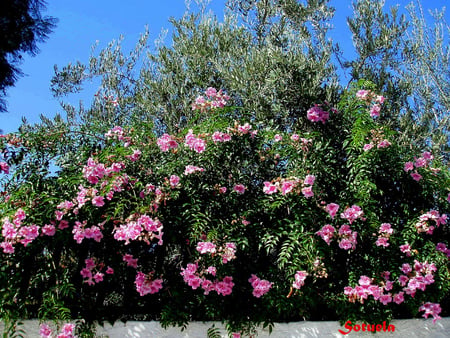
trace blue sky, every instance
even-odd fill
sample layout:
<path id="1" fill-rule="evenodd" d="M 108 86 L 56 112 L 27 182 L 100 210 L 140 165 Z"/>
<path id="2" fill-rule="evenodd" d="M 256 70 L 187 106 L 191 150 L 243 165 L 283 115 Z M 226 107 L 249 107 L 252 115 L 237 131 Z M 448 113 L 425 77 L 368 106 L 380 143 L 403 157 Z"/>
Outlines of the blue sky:
<path id="1" fill-rule="evenodd" d="M 56 63 L 60 68 L 71 62 L 87 62 L 93 44 L 98 40 L 100 49 L 104 47 L 112 40 L 116 39 L 122 34 L 125 39 L 123 44 L 125 51 L 131 50 L 140 35 L 148 24 L 150 32 L 150 44 L 156 39 L 163 28 L 169 29 L 170 25 L 168 21 L 169 17 L 181 17 L 185 9 L 185 0 L 77 0 L 47 0 L 47 9 L 44 14 L 56 17 L 60 21 L 47 41 L 39 45 L 40 53 L 35 57 L 25 55 L 24 60 L 20 67 L 25 75 L 18 80 L 15 87 L 9 88 L 7 100 L 8 104 L 8 113 L 0 113 L 0 128 L 6 133 L 16 131 L 20 125 L 22 116 L 26 117 L 29 122 L 38 122 L 40 113 L 50 117 L 62 111 L 57 99 L 53 98 L 50 89 L 50 81 L 53 75 L 53 67 Z M 349 56 L 352 51 L 352 44 L 345 18 L 351 14 L 351 0 L 331 0 L 330 4 L 336 8 L 333 36 Z M 225 0 L 211 0 L 210 7 L 220 17 L 222 17 Z M 428 0 L 423 2 L 425 8 L 440 8 L 446 5 L 447 0 Z M 403 1 L 387 0 L 385 4 L 390 5 L 399 3 L 402 8 L 411 1 Z M 446 17 L 450 15 L 447 10 Z"/>

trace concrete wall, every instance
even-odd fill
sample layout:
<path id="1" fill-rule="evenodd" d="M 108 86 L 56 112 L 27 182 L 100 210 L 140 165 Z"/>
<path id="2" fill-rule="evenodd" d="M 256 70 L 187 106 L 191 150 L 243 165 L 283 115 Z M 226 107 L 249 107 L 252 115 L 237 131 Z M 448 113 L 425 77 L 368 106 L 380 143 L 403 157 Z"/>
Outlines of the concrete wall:
<path id="1" fill-rule="evenodd" d="M 395 326 L 395 332 L 383 332 L 382 325 L 380 332 L 375 336 L 370 332 L 362 332 L 362 327 L 358 333 L 353 331 L 346 335 L 341 334 L 338 330 L 346 332 L 350 331 L 336 322 L 301 322 L 276 324 L 271 334 L 266 330 L 258 330 L 258 337 L 265 338 L 292 338 L 327 337 L 376 337 L 421 338 L 425 337 L 442 338 L 450 338 L 450 317 L 438 321 L 434 324 L 429 320 L 421 319 L 399 320 L 394 320 L 391 324 Z M 186 330 L 182 331 L 178 328 L 171 327 L 165 330 L 160 326 L 158 322 L 134 322 L 117 323 L 113 326 L 107 324 L 103 327 L 98 327 L 97 334 L 99 338 L 199 338 L 207 336 L 207 330 L 214 324 L 222 332 L 222 337 L 226 337 L 226 331 L 220 323 L 207 322 L 209 323 L 192 322 Z M 24 326 L 27 338 L 39 338 L 39 321 L 25 321 Z M 0 329 L 3 330 L 3 326 L 0 322 Z"/>

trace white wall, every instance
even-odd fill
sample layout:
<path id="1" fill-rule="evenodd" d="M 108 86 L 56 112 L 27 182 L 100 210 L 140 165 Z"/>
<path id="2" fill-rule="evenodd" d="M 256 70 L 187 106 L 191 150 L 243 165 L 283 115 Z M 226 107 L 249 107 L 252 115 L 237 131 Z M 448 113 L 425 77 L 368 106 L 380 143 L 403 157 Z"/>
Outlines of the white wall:
<path id="1" fill-rule="evenodd" d="M 292 338 L 327 337 L 374 337 L 423 338 L 427 337 L 440 338 L 450 338 L 450 317 L 439 320 L 434 325 L 431 319 L 394 320 L 390 323 L 395 326 L 395 332 L 381 332 L 375 336 L 368 332 L 352 332 L 346 335 L 342 335 L 338 330 L 349 331 L 335 322 L 301 322 L 276 324 L 270 337 L 267 330 L 259 330 L 258 338 Z M 191 323 L 185 331 L 181 332 L 180 328 L 169 328 L 165 330 L 160 326 L 158 322 L 137 322 L 133 321 L 125 323 L 117 323 L 113 326 L 107 324 L 103 327 L 98 327 L 97 334 L 99 338 L 185 338 L 197 338 L 206 337 L 208 328 L 212 326 L 212 322 L 205 323 L 197 322 Z M 39 321 L 25 321 L 24 326 L 27 338 L 39 338 Z M 221 329 L 222 337 L 226 337 L 226 331 L 222 324 L 216 322 L 214 326 Z M 3 330 L 3 324 L 0 322 L 0 330 Z"/>

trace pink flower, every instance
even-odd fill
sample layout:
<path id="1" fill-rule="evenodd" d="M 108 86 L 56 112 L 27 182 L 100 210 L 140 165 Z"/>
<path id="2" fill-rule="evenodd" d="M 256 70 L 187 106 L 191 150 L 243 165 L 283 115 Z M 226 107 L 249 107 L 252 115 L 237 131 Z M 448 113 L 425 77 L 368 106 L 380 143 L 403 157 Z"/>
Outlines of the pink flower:
<path id="1" fill-rule="evenodd" d="M 253 288 L 253 292 L 252 293 L 254 297 L 259 298 L 268 292 L 272 286 L 273 283 L 270 282 L 266 280 L 262 280 L 257 277 L 256 275 L 252 274 L 250 279 L 248 280 L 251 284 Z"/>
<path id="2" fill-rule="evenodd" d="M 378 117 L 380 114 L 381 106 L 379 104 L 376 104 L 372 105 L 372 106 L 370 110 L 370 116 L 373 117 Z"/>
<path id="3" fill-rule="evenodd" d="M 75 327 L 75 324 L 69 323 L 65 324 L 64 324 L 61 330 L 61 333 L 68 335 L 73 335 Z"/>
<path id="4" fill-rule="evenodd" d="M 327 204 L 326 209 L 327 213 L 328 212 L 333 220 L 339 208 L 339 205 L 334 203 L 329 203 L 331 204 Z"/>
<path id="5" fill-rule="evenodd" d="M 205 92 L 205 95 L 211 98 L 212 98 L 216 97 L 217 93 L 217 90 L 216 89 L 212 87 L 208 87 Z"/>
<path id="6" fill-rule="evenodd" d="M 358 90 L 356 94 L 356 97 L 362 100 L 365 100 L 368 96 L 370 92 L 369 90 Z"/>
<path id="7" fill-rule="evenodd" d="M 282 141 L 283 137 L 281 135 L 277 134 L 274 136 L 274 141 L 277 142 L 278 142 Z"/>
<path id="8" fill-rule="evenodd" d="M 4 253 L 9 254 L 15 253 L 14 252 L 15 250 L 11 242 L 4 241 L 0 243 L 0 247 L 2 248 Z"/>
<path id="9" fill-rule="evenodd" d="M 415 160 L 414 164 L 416 168 L 423 167 L 425 167 L 427 164 L 427 162 L 425 158 L 421 157 L 417 158 L 415 158 Z"/>
<path id="10" fill-rule="evenodd" d="M 243 194 L 245 192 L 246 188 L 245 186 L 241 184 L 238 184 L 234 186 L 233 189 L 235 191 L 239 194 Z"/>
<path id="11" fill-rule="evenodd" d="M 199 167 L 191 165 L 187 165 L 185 168 L 184 175 L 188 175 L 198 171 L 201 172 L 205 171 L 204 170 L 204 168 Z"/>
<path id="12" fill-rule="evenodd" d="M 388 303 L 392 302 L 392 298 L 390 293 L 386 294 L 384 294 L 380 296 L 379 300 L 383 305 L 387 305 Z"/>
<path id="13" fill-rule="evenodd" d="M 313 175 L 306 175 L 306 176 L 303 183 L 306 185 L 313 185 L 315 181 L 315 178 L 317 178 Z"/>
<path id="14" fill-rule="evenodd" d="M 375 101 L 381 104 L 383 104 L 385 100 L 385 97 L 381 96 L 382 95 L 377 95 L 375 99 Z"/>
<path id="15" fill-rule="evenodd" d="M 114 269 L 108 266 L 105 272 L 107 274 L 114 274 Z"/>
<path id="16" fill-rule="evenodd" d="M 49 325 L 44 323 L 40 325 L 40 329 L 39 333 L 42 338 L 51 338 L 51 337 L 53 333 Z"/>
<path id="17" fill-rule="evenodd" d="M 180 179 L 181 178 L 176 175 L 171 175 L 170 180 L 169 178 L 170 186 L 173 188 L 177 186 L 180 180 Z"/>
<path id="18" fill-rule="evenodd" d="M 294 141 L 299 141 L 300 137 L 299 135 L 294 133 L 294 134 L 291 135 L 291 140 Z"/>
<path id="19" fill-rule="evenodd" d="M 377 148 L 385 148 L 390 146 L 391 144 L 388 140 L 385 140 L 381 141 L 379 144 L 378 142 Z"/>
<path id="20" fill-rule="evenodd" d="M 272 182 L 265 181 L 264 184 L 263 192 L 266 194 L 273 194 L 277 192 L 277 187 L 276 185 L 271 183 Z"/>
<path id="21" fill-rule="evenodd" d="M 408 257 L 411 256 L 411 248 L 409 244 L 404 244 L 399 247 L 401 252 L 406 254 Z"/>
<path id="22" fill-rule="evenodd" d="M 382 223 L 379 230 L 380 233 L 384 233 L 389 234 L 389 235 L 393 233 L 393 228 L 392 230 L 391 224 L 387 223 Z"/>
<path id="23" fill-rule="evenodd" d="M 304 284 L 304 282 L 308 274 L 306 271 L 297 271 L 294 276 L 294 281 L 292 285 L 292 287 L 296 289 L 300 289 Z"/>
<path id="24" fill-rule="evenodd" d="M 406 162 L 404 165 L 404 171 L 408 172 L 409 171 L 413 170 L 414 169 L 414 165 L 413 162 Z"/>
<path id="25" fill-rule="evenodd" d="M 358 206 L 357 205 L 353 205 L 353 206 L 348 208 L 342 213 L 341 213 L 340 217 L 348 220 L 350 224 L 353 224 L 351 223 L 359 218 L 362 219 L 363 213 L 362 209 Z"/>
<path id="26" fill-rule="evenodd" d="M 103 196 L 96 196 L 92 199 L 92 203 L 94 206 L 101 207 L 105 205 L 104 198 Z"/>
<path id="27" fill-rule="evenodd" d="M 209 253 L 215 253 L 216 251 L 216 246 L 214 243 L 210 242 L 199 242 L 197 245 L 196 250 L 202 254 Z"/>
<path id="28" fill-rule="evenodd" d="M 53 236 L 55 234 L 56 230 L 55 226 L 52 224 L 47 224 L 42 227 L 42 234 L 49 236 Z"/>
<path id="29" fill-rule="evenodd" d="M 389 239 L 385 237 L 378 237 L 377 242 L 376 240 L 376 245 L 379 246 L 388 247 L 389 245 Z"/>
<path id="30" fill-rule="evenodd" d="M 6 174 L 9 174 L 9 168 L 10 168 L 8 164 L 5 162 L 0 162 L 0 174 L 2 171 Z"/>
<path id="31" fill-rule="evenodd" d="M 411 177 L 416 181 L 418 182 L 419 181 L 423 178 L 422 177 L 419 173 L 415 172 L 413 173 L 411 173 Z"/>
<path id="32" fill-rule="evenodd" d="M 314 107 L 310 108 L 307 112 L 307 119 L 313 122 L 322 122 L 324 125 L 326 122 L 329 118 L 329 113 L 323 110 L 322 109 L 319 105 L 316 104 Z"/>
<path id="33" fill-rule="evenodd" d="M 295 182 L 294 181 L 286 180 L 282 182 L 281 189 L 282 195 L 286 195 L 287 194 L 293 190 L 295 186 Z"/>
<path id="34" fill-rule="evenodd" d="M 331 241 L 335 233 L 335 229 L 332 225 L 328 224 L 327 224 L 320 230 L 315 233 L 320 236 L 329 246 Z"/>
<path id="35" fill-rule="evenodd" d="M 368 143 L 370 144 L 366 144 L 363 146 L 363 150 L 366 151 L 367 151 L 373 148 L 374 144 L 372 143 Z"/>
<path id="36" fill-rule="evenodd" d="M 302 195 L 303 193 L 304 197 L 309 198 L 313 196 L 314 196 L 314 194 L 312 190 L 312 187 L 311 186 L 307 186 L 307 187 L 302 188 Z"/>
<path id="37" fill-rule="evenodd" d="M 433 323 L 435 323 L 438 319 L 442 319 L 441 318 L 439 315 L 441 311 L 441 308 L 439 304 L 437 303 L 432 303 L 428 302 L 419 307 L 419 311 L 425 311 L 425 313 L 423 315 L 424 318 L 428 318 L 429 314 L 433 316 Z"/>

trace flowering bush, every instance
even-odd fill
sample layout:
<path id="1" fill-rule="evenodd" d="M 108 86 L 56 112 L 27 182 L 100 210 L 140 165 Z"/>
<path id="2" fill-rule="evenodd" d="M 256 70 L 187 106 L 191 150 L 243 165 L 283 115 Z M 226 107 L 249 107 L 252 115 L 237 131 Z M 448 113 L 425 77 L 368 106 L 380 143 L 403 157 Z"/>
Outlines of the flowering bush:
<path id="1" fill-rule="evenodd" d="M 378 322 L 396 317 L 417 316 L 421 310 L 437 319 L 449 311 L 449 275 L 448 224 L 450 177 L 438 153 L 404 144 L 395 136 L 401 132 L 383 118 L 383 97 L 374 93 L 370 85 L 361 82 L 344 94 L 336 108 L 329 103 L 318 104 L 302 115 L 302 129 L 278 130 L 262 121 L 244 117 L 239 110 L 225 106 L 230 97 L 210 87 L 192 106 L 199 114 L 196 122 L 173 134 L 158 132 L 154 124 L 140 123 L 128 126 L 113 126 L 107 131 L 92 135 L 68 128 L 41 134 L 30 132 L 2 137 L 4 184 L 1 200 L 1 280 L 10 286 L 2 292 L 2 315 L 14 312 L 20 316 L 62 320 L 81 317 L 88 321 L 147 319 L 159 320 L 164 324 L 184 325 L 191 320 L 226 320 L 231 334 L 243 330 L 248 323 L 270 323 L 304 319 Z M 53 174 L 43 168 L 29 173 L 30 164 L 51 158 L 58 160 L 59 168 Z M 68 144 L 75 141 L 78 145 L 67 161 Z M 412 170 L 420 171 L 420 180 L 408 173 Z M 48 335 L 49 328 L 45 325 L 41 331 Z"/>

